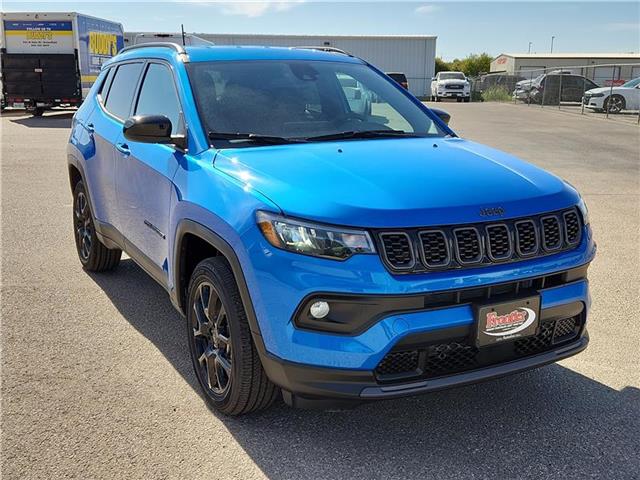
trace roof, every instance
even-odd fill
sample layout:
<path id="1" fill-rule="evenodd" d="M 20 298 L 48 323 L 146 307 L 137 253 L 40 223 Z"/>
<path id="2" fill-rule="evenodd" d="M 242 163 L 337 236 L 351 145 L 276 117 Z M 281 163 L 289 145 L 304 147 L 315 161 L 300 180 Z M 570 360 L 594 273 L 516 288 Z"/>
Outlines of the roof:
<path id="1" fill-rule="evenodd" d="M 290 47 L 248 46 L 187 46 L 183 48 L 187 52 L 189 62 L 237 60 L 302 60 L 337 61 L 351 63 L 363 63 L 360 59 L 345 54 L 315 50 Z M 115 60 L 137 58 L 169 58 L 180 54 L 177 49 L 167 48 L 168 44 L 164 46 L 152 43 L 143 43 L 135 48 L 129 47 L 113 59 Z"/>
<path id="2" fill-rule="evenodd" d="M 516 58 L 547 59 L 551 59 L 556 58 L 560 59 L 565 58 L 579 58 L 588 59 L 592 58 L 633 59 L 640 59 L 640 53 L 503 53 L 494 58 L 494 60 L 502 56 L 506 56 Z"/>

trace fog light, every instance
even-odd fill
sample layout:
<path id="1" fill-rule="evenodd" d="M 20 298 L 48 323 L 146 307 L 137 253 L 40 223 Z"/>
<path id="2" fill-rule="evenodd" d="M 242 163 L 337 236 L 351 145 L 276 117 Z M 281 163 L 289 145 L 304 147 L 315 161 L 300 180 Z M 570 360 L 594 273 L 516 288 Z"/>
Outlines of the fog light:
<path id="1" fill-rule="evenodd" d="M 310 315 L 317 319 L 321 319 L 327 316 L 330 310 L 329 304 L 324 301 L 316 301 L 311 305 L 310 310 Z"/>

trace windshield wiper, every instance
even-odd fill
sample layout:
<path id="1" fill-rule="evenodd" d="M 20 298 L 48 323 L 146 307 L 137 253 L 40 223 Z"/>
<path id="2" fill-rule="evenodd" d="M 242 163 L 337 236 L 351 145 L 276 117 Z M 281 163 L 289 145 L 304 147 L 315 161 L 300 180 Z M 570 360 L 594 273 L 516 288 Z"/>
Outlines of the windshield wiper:
<path id="1" fill-rule="evenodd" d="M 303 139 L 290 138 L 257 134 L 253 133 L 229 132 L 217 132 L 211 131 L 207 133 L 210 140 L 228 140 L 234 143 L 237 142 L 248 142 L 265 144 L 270 145 L 276 145 L 294 143 L 303 143 L 307 141 Z"/>
<path id="2" fill-rule="evenodd" d="M 383 129 L 385 130 L 374 130 L 352 131 L 344 131 L 331 134 L 308 137 L 305 140 L 312 141 L 327 141 L 343 139 L 373 138 L 394 137 L 416 137 L 416 134 L 408 133 L 402 130 Z"/>

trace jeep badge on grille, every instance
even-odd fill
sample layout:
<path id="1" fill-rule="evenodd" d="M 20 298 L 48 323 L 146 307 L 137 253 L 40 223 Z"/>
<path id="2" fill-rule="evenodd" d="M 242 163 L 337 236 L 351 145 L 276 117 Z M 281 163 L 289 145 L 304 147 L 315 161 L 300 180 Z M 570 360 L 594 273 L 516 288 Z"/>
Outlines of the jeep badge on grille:
<path id="1" fill-rule="evenodd" d="M 500 207 L 491 207 L 487 208 L 481 208 L 480 211 L 480 216 L 484 217 L 491 216 L 502 216 L 506 213 L 505 212 L 504 208 Z"/>

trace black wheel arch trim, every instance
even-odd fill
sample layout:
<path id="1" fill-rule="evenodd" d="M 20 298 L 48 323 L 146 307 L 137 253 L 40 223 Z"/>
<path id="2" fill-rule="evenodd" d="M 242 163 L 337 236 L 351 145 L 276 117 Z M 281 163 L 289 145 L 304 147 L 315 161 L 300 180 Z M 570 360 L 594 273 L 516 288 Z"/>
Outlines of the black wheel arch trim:
<path id="1" fill-rule="evenodd" d="M 187 234 L 192 234 L 202 239 L 219 251 L 228 262 L 234 275 L 240 294 L 241 298 L 256 345 L 261 356 L 266 352 L 262 339 L 251 297 L 240 262 L 232 246 L 221 236 L 198 222 L 188 219 L 181 219 L 178 224 L 175 233 L 173 264 L 173 289 L 171 293 L 173 302 L 183 316 L 186 311 L 182 299 L 182 291 L 188 284 L 188 279 L 181 279 L 182 263 L 182 242 Z"/>

